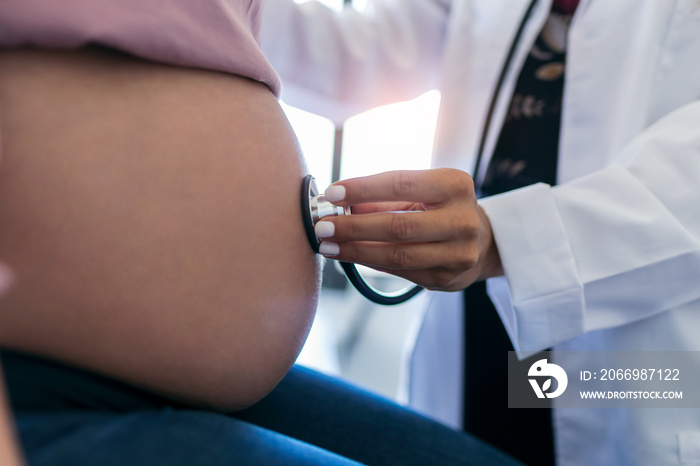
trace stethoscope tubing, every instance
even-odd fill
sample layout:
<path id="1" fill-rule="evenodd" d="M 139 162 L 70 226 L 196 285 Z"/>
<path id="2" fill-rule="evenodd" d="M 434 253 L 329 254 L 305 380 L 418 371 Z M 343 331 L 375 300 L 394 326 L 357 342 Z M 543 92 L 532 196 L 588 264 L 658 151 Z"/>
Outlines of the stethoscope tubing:
<path id="1" fill-rule="evenodd" d="M 387 306 L 401 304 L 413 298 L 424 289 L 423 286 L 415 285 L 406 290 L 391 294 L 378 291 L 366 282 L 359 272 L 354 263 L 339 261 L 340 266 L 343 268 L 347 278 L 350 282 L 365 298 L 374 303 Z"/>

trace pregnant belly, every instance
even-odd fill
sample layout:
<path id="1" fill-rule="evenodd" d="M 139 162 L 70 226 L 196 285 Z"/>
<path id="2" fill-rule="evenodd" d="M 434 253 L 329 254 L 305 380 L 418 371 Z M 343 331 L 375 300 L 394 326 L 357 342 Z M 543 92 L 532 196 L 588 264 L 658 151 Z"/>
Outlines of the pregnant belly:
<path id="1" fill-rule="evenodd" d="M 308 246 L 300 219 L 298 193 L 305 170 L 296 140 L 274 96 L 264 85 L 237 76 L 157 65 L 100 50 L 57 52 L 24 50 L 0 52 L 0 135 L 3 139 L 0 172 L 0 255 L 17 273 L 16 287 L 0 302 L 0 345 L 37 354 L 99 372 L 179 400 L 222 409 L 246 407 L 270 391 L 293 363 L 306 337 L 317 305 L 320 264 Z"/>

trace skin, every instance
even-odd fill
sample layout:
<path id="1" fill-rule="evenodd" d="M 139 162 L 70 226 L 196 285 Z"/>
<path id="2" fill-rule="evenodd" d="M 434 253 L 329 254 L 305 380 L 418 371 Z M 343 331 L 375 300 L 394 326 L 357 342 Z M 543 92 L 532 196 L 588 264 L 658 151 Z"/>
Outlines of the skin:
<path id="1" fill-rule="evenodd" d="M 333 224 L 332 228 L 317 225 L 317 230 L 334 231 L 324 240 L 338 246 L 339 254 L 324 254 L 329 258 L 358 263 L 404 278 L 432 290 L 459 291 L 478 281 L 503 275 L 503 268 L 488 218 L 477 202 L 473 181 L 467 173 L 453 169 L 435 169 L 420 171 L 398 171 L 341 181 L 332 186 L 344 188 L 345 196 L 334 204 L 352 207 L 353 215 L 336 217 L 325 220 Z"/>
<path id="2" fill-rule="evenodd" d="M 320 263 L 309 247 L 299 215 L 299 191 L 305 170 L 298 144 L 274 96 L 264 84 L 232 75 L 158 65 L 103 50 L 68 51 L 23 50 L 0 52 L 0 119 L 3 165 L 0 175 L 0 255 L 15 272 L 15 284 L 0 303 L 0 345 L 93 370 L 192 405 L 228 411 L 249 406 L 270 392 L 292 365 L 307 335 L 316 309 L 320 284 Z"/>
<path id="3" fill-rule="evenodd" d="M 4 382 L 0 371 L 0 464 L 7 466 L 17 466 L 24 464 L 20 456 L 16 435 L 12 426 L 12 419 L 10 410 L 7 401 L 5 391 Z"/>
<path id="4" fill-rule="evenodd" d="M 6 394 L 3 377 L 2 370 L 0 370 L 0 464 L 8 466 L 18 466 L 23 464 L 19 450 L 15 432 L 12 426 L 12 418 Z M 5 264 L 0 263 L 0 299 L 10 287 L 13 280 L 12 273 Z"/>

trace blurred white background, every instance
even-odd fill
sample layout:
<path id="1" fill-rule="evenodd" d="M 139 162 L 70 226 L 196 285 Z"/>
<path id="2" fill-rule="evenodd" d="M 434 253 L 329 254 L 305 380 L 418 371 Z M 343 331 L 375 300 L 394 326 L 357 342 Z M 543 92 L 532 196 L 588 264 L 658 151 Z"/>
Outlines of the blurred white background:
<path id="1" fill-rule="evenodd" d="M 339 288 L 324 281 L 318 313 L 308 340 L 297 362 L 346 379 L 370 390 L 400 401 L 400 372 L 422 311 L 423 295 L 405 304 L 387 307 L 377 306 L 366 300 L 349 285 Z M 440 96 L 437 91 L 431 91 L 413 100 L 377 108 L 347 120 L 343 126 L 341 178 L 361 176 L 397 169 L 424 169 L 430 167 L 433 138 Z M 336 128 L 328 119 L 282 104 L 296 133 L 306 157 L 310 172 L 315 176 L 321 190 L 331 183 Z M 343 8 L 343 0 L 320 0 L 332 8 L 339 9 Z M 366 0 L 354 0 L 353 6 L 360 9 L 365 7 Z M 333 261 L 327 261 L 326 267 L 334 267 Z"/>

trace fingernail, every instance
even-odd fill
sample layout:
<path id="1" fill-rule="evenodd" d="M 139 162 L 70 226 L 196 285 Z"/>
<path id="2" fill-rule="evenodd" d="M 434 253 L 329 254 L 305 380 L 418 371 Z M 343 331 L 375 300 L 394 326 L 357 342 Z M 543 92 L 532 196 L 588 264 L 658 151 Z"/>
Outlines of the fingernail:
<path id="1" fill-rule="evenodd" d="M 322 239 L 324 238 L 328 238 L 333 236 L 335 232 L 335 228 L 333 223 L 328 221 L 321 221 L 316 224 L 315 229 L 315 233 L 317 237 Z"/>
<path id="2" fill-rule="evenodd" d="M 0 263 L 0 294 L 4 293 L 8 289 L 11 287 L 14 277 L 12 272 L 9 267 L 4 264 Z"/>
<path id="3" fill-rule="evenodd" d="M 326 190 L 324 194 L 327 200 L 331 202 L 336 202 L 341 201 L 345 199 L 346 193 L 345 187 L 341 185 L 336 185 L 330 187 Z"/>
<path id="4" fill-rule="evenodd" d="M 339 244 L 327 241 L 323 241 L 320 245 L 319 250 L 320 253 L 325 256 L 337 256 L 339 253 Z"/>

